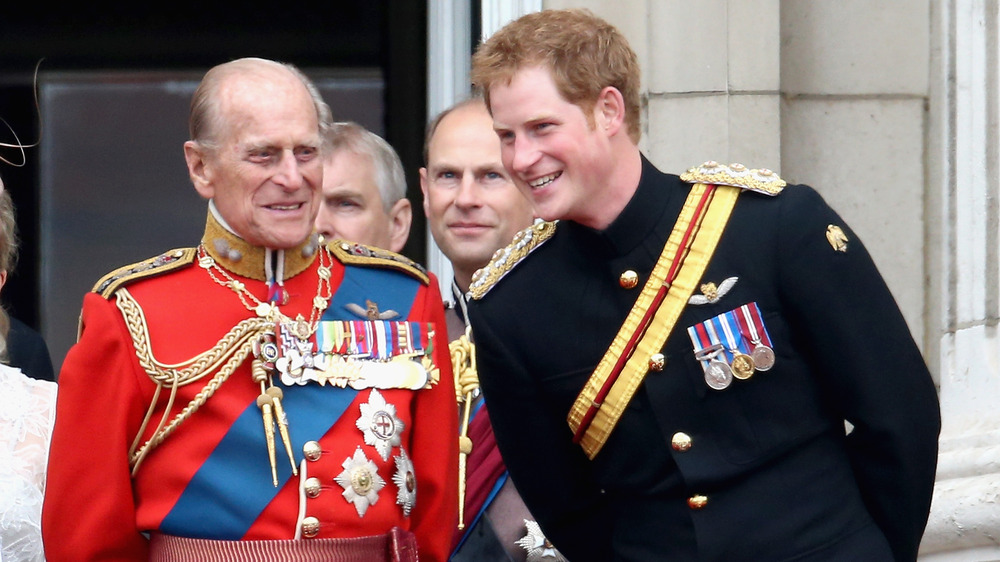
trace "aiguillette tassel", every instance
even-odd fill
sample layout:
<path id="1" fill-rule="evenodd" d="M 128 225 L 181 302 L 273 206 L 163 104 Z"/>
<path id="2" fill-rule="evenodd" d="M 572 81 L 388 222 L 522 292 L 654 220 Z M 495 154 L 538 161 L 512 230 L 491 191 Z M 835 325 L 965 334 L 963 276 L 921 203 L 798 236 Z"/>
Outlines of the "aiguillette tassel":
<path id="1" fill-rule="evenodd" d="M 275 386 L 271 386 L 266 391 L 267 395 L 271 397 L 277 419 L 277 424 L 291 467 L 293 475 L 298 475 L 296 462 L 295 461 L 288 428 L 287 418 L 281 404 L 281 400 L 284 396 L 281 388 Z"/>
<path id="2" fill-rule="evenodd" d="M 273 400 L 268 394 L 262 393 L 257 399 L 257 405 L 262 411 L 264 428 L 272 476 L 273 485 L 277 488 L 278 482 L 276 463 L 276 454 L 274 438 L 274 429 Z"/>

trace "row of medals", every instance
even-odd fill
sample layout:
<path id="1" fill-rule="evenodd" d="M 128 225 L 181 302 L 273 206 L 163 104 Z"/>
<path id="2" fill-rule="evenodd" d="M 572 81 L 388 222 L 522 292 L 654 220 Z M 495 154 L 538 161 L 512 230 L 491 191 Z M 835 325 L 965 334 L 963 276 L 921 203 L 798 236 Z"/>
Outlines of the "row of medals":
<path id="1" fill-rule="evenodd" d="M 730 350 L 733 357 L 731 363 L 726 363 L 723 344 L 717 344 L 695 352 L 695 357 L 701 362 L 707 361 L 707 364 L 703 363 L 705 381 L 710 388 L 721 390 L 728 388 L 734 379 L 747 380 L 757 371 L 769 371 L 775 363 L 775 354 L 771 348 L 759 342 L 755 342 L 754 348 L 749 355 L 736 350 Z"/>

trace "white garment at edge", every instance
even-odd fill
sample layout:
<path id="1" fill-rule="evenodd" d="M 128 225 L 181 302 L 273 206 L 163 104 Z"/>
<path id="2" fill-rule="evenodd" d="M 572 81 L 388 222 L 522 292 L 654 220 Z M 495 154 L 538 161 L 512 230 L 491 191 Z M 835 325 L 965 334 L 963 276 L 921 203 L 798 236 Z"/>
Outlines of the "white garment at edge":
<path id="1" fill-rule="evenodd" d="M 29 562 L 44 561 L 40 523 L 47 458 L 54 418 L 57 386 L 55 382 L 31 379 L 16 368 L 0 364 L 0 562 Z"/>

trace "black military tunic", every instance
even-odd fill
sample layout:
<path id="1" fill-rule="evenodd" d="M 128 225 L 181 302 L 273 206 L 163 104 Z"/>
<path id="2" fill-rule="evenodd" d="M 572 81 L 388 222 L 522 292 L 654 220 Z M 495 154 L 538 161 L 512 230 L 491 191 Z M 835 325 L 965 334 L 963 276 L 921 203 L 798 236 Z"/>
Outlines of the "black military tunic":
<path id="1" fill-rule="evenodd" d="M 555 234 L 520 262 L 470 308 L 482 386 L 500 448 L 514 482 L 549 539 L 570 560 L 914 560 L 929 510 L 935 470 L 940 415 L 935 386 L 894 300 L 860 240 L 810 186 L 790 185 L 774 198 L 751 192 L 741 194 L 701 283 L 736 282 L 714 302 L 686 305 L 665 346 L 666 368 L 648 374 L 603 449 L 590 461 L 573 439 L 565 416 L 617 333 L 660 254 L 691 186 L 676 176 L 661 173 L 643 157 L 642 179 L 633 200 L 604 232 L 567 221 L 557 222 Z M 710 389 L 685 329 L 751 302 L 759 307 L 776 356 L 773 368 L 719 390 Z M 846 251 L 837 251 L 825 235 L 829 225 L 840 226 L 848 239 Z M 638 274 L 638 285 L 626 289 L 619 280 L 626 270 Z"/>

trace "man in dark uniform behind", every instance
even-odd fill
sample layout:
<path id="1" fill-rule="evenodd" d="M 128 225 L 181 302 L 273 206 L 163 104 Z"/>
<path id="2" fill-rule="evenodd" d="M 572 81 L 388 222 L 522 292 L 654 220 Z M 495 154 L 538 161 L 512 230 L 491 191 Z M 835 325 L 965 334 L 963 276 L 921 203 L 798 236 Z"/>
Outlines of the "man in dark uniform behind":
<path id="1" fill-rule="evenodd" d="M 499 446 L 516 486 L 547 537 L 571 560 L 915 560 L 927 517 L 934 480 L 940 413 L 934 384 L 893 298 L 859 238 L 810 186 L 788 185 L 771 171 L 707 162 L 680 176 L 661 173 L 639 152 L 639 70 L 635 54 L 615 28 L 586 11 L 545 11 L 521 17 L 494 34 L 474 55 L 472 81 L 484 90 L 502 146 L 503 163 L 546 223 L 535 225 L 476 275 L 471 286 L 470 318 L 477 344 L 479 375 Z"/>

